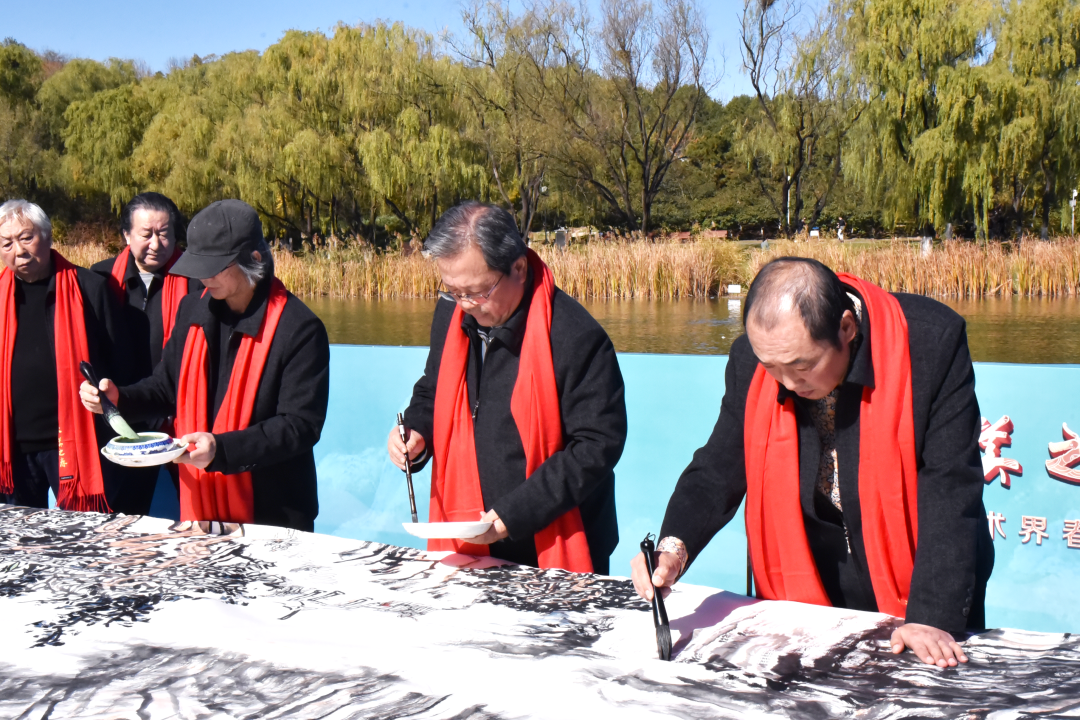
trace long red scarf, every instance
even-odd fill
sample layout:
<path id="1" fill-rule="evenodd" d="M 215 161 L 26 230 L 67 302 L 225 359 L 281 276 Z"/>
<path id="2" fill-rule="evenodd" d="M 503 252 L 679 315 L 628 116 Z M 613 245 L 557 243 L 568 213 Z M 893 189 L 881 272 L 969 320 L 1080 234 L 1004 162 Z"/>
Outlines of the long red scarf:
<path id="1" fill-rule="evenodd" d="M 215 434 L 245 429 L 250 424 L 259 385 L 279 321 L 289 296 L 283 284 L 275 278 L 272 282 L 267 306 L 259 332 L 255 337 L 242 336 L 230 376 L 229 385 L 210 431 Z M 180 489 L 181 521 L 254 522 L 254 499 L 250 472 L 227 474 L 206 471 L 189 464 L 180 464 Z M 188 331 L 178 381 L 176 426 L 179 437 L 193 432 L 208 431 L 210 414 L 208 346 L 203 327 L 193 324 Z"/>
<path id="2" fill-rule="evenodd" d="M 76 267 L 53 249 L 51 257 L 55 274 L 54 349 L 57 373 L 59 434 L 58 441 L 60 482 L 57 503 L 61 509 L 79 511 L 108 511 L 103 482 L 93 416 L 82 407 L 78 393 L 80 361 L 89 360 L 89 354 L 82 294 L 78 283 Z M 17 327 L 14 273 L 5 268 L 0 273 L 0 322 L 4 323 L 0 336 L 0 449 L 0 492 L 11 494 L 14 490 L 12 470 L 13 449 L 11 393 L 11 367 Z"/>
<path id="3" fill-rule="evenodd" d="M 907 322 L 897 300 L 883 289 L 848 274 L 839 274 L 840 280 L 860 293 L 870 324 L 870 340 L 876 388 L 864 388 L 860 409 L 859 492 L 863 537 L 871 579 L 879 611 L 901 617 L 905 616 L 917 542 L 917 473 L 912 406 L 911 366 Z M 755 579 L 761 597 L 826 605 L 830 604 L 807 541 L 800 502 L 798 432 L 793 398 L 777 403 L 778 384 L 759 363 L 747 397 L 744 436 L 747 483 L 746 522 Z"/>
<path id="4" fill-rule="evenodd" d="M 161 306 L 163 329 L 163 347 L 168 341 L 175 325 L 176 316 L 180 303 L 188 293 L 188 278 L 167 273 L 162 287 Z M 115 260 L 111 272 L 112 283 L 110 283 L 118 300 L 122 305 L 126 300 L 126 294 L 124 284 L 128 263 L 131 254 L 129 245 L 123 249 Z M 166 274 L 183 254 L 175 251 L 172 257 L 165 267 Z"/>
<path id="5" fill-rule="evenodd" d="M 469 341 L 461 326 L 463 311 L 458 304 L 451 319 L 441 359 L 434 406 L 433 471 L 431 490 L 430 522 L 476 521 L 485 508 L 479 480 L 473 424 L 469 403 L 466 375 Z M 535 252 L 528 250 L 528 260 L 536 285 L 529 309 L 517 376 L 511 398 L 511 412 L 526 451 L 526 479 L 549 457 L 563 448 L 561 414 L 551 351 L 550 334 L 554 280 L 552 273 Z M 579 510 L 575 507 L 558 518 L 534 536 L 540 568 L 560 568 L 576 572 L 593 572 L 591 558 Z M 427 549 L 460 552 L 473 555 L 488 555 L 488 547 L 450 540 L 430 540 Z"/>

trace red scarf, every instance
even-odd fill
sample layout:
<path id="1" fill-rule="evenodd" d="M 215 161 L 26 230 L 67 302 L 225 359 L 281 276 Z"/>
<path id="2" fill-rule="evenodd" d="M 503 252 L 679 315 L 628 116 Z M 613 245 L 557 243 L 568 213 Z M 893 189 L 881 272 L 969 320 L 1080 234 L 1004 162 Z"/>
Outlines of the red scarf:
<path id="1" fill-rule="evenodd" d="M 166 273 L 162 289 L 161 306 L 163 329 L 163 347 L 167 344 L 174 327 L 177 313 L 180 303 L 188 293 L 188 278 Z M 130 246 L 123 249 L 114 261 L 111 273 L 112 283 L 110 283 L 118 300 L 122 305 L 126 300 L 126 294 L 124 284 L 130 253 Z M 172 257 L 165 267 L 167 273 L 184 253 L 175 251 Z"/>
<path id="2" fill-rule="evenodd" d="M 279 321 L 289 296 L 283 284 L 276 278 L 271 281 L 271 288 L 264 317 L 257 337 L 242 336 L 230 376 L 229 385 L 210 431 L 215 434 L 245 429 L 249 426 L 260 382 Z M 180 464 L 181 521 L 211 521 L 249 523 L 254 522 L 254 504 L 250 471 L 229 475 L 217 472 L 208 472 L 189 464 Z M 203 327 L 193 324 L 188 331 L 178 381 L 176 425 L 178 436 L 208 430 L 210 413 L 208 347 Z"/>
<path id="3" fill-rule="evenodd" d="M 93 416 L 82 407 L 78 392 L 80 381 L 79 362 L 89 359 L 83 300 L 75 267 L 53 249 L 51 257 L 55 274 L 54 348 L 57 373 L 59 434 L 58 441 L 60 481 L 57 505 L 64 510 L 109 512 L 104 489 Z M 15 275 L 5 267 L 0 273 L 0 318 L 4 325 L 0 333 L 0 431 L 0 493 L 12 493 L 14 489 L 12 470 L 13 449 L 12 444 L 11 369 L 17 326 L 15 307 Z"/>
<path id="4" fill-rule="evenodd" d="M 900 617 L 905 616 L 917 542 L 917 472 L 913 423 L 911 369 L 907 322 L 897 300 L 881 288 L 841 272 L 840 280 L 860 293 L 870 324 L 870 340 L 876 388 L 864 388 L 860 409 L 859 489 L 863 536 L 869 570 L 879 611 Z M 744 432 L 747 491 L 746 522 L 755 579 L 762 598 L 831 605 L 821 581 L 806 536 L 800 502 L 798 432 L 793 398 L 777 403 L 778 384 L 759 363 L 747 397 Z"/>
<path id="5" fill-rule="evenodd" d="M 458 304 L 451 319 L 442 355 L 437 384 L 434 412 L 434 461 L 431 490 L 430 522 L 477 521 L 485 507 L 480 485 L 473 425 L 466 378 L 469 338 L 460 326 L 464 313 Z M 526 451 L 526 479 L 549 457 L 563 448 L 561 414 L 551 351 L 550 334 L 554 280 L 552 273 L 535 252 L 528 250 L 528 260 L 536 285 L 531 301 L 520 355 L 519 368 L 511 399 L 511 412 Z M 593 572 L 591 558 L 579 510 L 572 508 L 534 536 L 540 568 L 560 568 L 576 572 Z M 430 540 L 427 549 L 434 551 L 454 551 L 474 555 L 489 555 L 489 547 L 450 540 Z"/>

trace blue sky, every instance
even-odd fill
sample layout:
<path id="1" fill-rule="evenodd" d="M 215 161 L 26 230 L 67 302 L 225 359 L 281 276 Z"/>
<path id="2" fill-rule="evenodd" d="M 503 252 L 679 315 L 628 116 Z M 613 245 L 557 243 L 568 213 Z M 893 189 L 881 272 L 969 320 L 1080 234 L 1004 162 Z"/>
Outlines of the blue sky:
<path id="1" fill-rule="evenodd" d="M 13 38 L 38 51 L 53 50 L 71 56 L 102 60 L 113 57 L 146 61 L 152 70 L 165 70 L 170 58 L 186 59 L 195 54 L 202 56 L 251 49 L 264 50 L 289 29 L 330 31 L 339 20 L 351 24 L 378 20 L 397 21 L 437 34 L 446 29 L 453 33 L 461 30 L 459 3 L 454 0 L 299 0 L 187 0 L 146 3 L 124 3 L 95 0 L 56 0 L 38 5 L 34 3 L 11 3 L 5 10 L 1 35 Z M 711 54 L 725 74 L 712 95 L 722 101 L 751 88 L 740 70 L 737 15 L 742 6 L 741 0 L 701 0 L 712 40 Z M 721 63 L 720 53 L 726 54 L 726 63 Z"/>

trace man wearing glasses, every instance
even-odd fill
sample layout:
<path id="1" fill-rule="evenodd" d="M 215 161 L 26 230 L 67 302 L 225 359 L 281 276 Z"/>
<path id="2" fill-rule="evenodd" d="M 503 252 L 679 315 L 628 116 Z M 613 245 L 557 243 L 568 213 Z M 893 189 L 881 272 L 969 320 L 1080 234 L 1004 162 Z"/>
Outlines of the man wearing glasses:
<path id="1" fill-rule="evenodd" d="M 550 270 L 524 243 L 509 212 L 495 206 L 468 201 L 445 212 L 425 240 L 424 252 L 435 259 L 445 288 L 434 313 L 428 361 L 406 411 L 407 443 L 395 428 L 388 437 L 388 452 L 396 466 L 417 469 L 433 460 L 430 521 L 490 521 L 491 529 L 472 539 L 429 542 L 429 549 L 493 556 L 521 564 L 607 574 L 610 554 L 618 543 L 613 470 L 622 453 L 626 432 L 624 387 L 613 345 L 604 330 L 577 302 L 555 287 Z"/>

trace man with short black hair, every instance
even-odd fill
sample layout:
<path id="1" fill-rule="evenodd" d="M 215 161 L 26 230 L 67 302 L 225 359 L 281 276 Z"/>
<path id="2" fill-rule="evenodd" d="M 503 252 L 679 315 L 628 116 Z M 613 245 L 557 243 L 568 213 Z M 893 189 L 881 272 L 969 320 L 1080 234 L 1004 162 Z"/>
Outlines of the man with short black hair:
<path id="1" fill-rule="evenodd" d="M 668 504 L 651 579 L 640 555 L 632 563 L 637 592 L 650 599 L 654 588 L 672 585 L 746 499 L 746 526 L 757 596 L 888 613 L 906 620 L 891 636 L 894 653 L 909 647 L 925 662 L 947 668 L 967 659 L 951 634 L 985 627 L 984 593 L 993 563 L 993 549 L 982 501 L 983 480 L 978 445 L 980 418 L 963 318 L 939 302 L 920 296 L 889 293 L 852 275 L 837 275 L 816 260 L 783 257 L 764 266 L 750 287 L 744 309 L 745 334 L 733 344 L 726 371 L 726 390 L 714 432 L 683 473 Z"/>
<path id="2" fill-rule="evenodd" d="M 610 555 L 618 542 L 613 471 L 625 443 L 626 419 L 623 382 L 612 343 L 602 328 L 577 302 L 555 287 L 550 269 L 524 244 L 511 215 L 497 207 L 469 201 L 445 212 L 424 242 L 425 253 L 435 258 L 445 289 L 433 315 L 430 350 L 424 375 L 416 384 L 404 419 L 410 431 L 404 444 L 395 428 L 387 439 L 390 458 L 402 469 L 409 460 L 417 469 L 432 457 L 431 521 L 490 521 L 490 530 L 463 541 L 431 541 L 428 549 L 494 556 L 522 564 L 606 574 Z"/>
<path id="3" fill-rule="evenodd" d="M 175 415 L 177 434 L 191 449 L 179 458 L 181 521 L 264 524 L 312 531 L 318 511 L 316 470 L 313 453 L 325 419 L 329 389 L 329 343 L 323 323 L 273 275 L 273 262 L 256 210 L 236 199 L 212 203 L 193 218 L 188 229 L 188 249 L 171 269 L 173 274 L 200 279 L 208 292 L 183 298 L 173 333 L 152 376 L 120 389 L 105 378 L 97 389 L 83 382 L 81 390 L 83 404 L 94 413 L 101 413 L 99 393 L 104 391 L 126 417 L 134 420 Z"/>
<path id="4" fill-rule="evenodd" d="M 126 246 L 117 256 L 94 264 L 91 269 L 106 278 L 119 304 L 119 317 L 130 343 L 129 352 L 133 373 L 130 382 L 149 376 L 162 357 L 162 351 L 171 334 L 182 299 L 188 294 L 201 292 L 203 287 L 199 280 L 169 273 L 182 254 L 178 244 L 186 238 L 186 221 L 172 200 L 156 192 L 145 192 L 133 197 L 121 211 L 121 232 Z M 156 466 L 144 467 L 124 467 L 116 466 L 111 474 L 115 480 L 107 487 L 109 506 L 118 513 L 145 515 L 150 509 L 160 468 Z M 136 431 L 157 430 L 172 433 L 173 427 L 167 418 L 156 418 L 134 425 Z"/>

